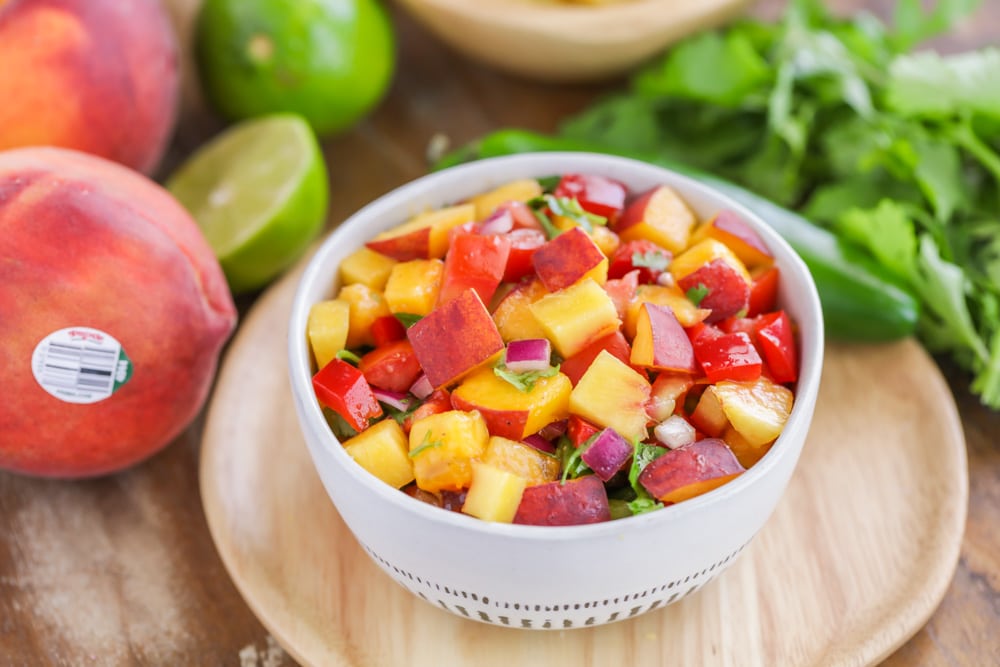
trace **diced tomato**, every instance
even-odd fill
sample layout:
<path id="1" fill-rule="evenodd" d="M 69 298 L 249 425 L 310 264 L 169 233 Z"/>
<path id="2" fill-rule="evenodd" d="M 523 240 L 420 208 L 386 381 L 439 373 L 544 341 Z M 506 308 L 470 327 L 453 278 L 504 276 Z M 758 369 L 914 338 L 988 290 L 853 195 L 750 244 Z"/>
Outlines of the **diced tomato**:
<path id="1" fill-rule="evenodd" d="M 382 416 L 382 409 L 375 397 L 367 380 L 360 370 L 343 360 L 334 358 L 312 377 L 313 389 L 320 403 L 338 413 L 357 432 L 367 429 L 369 419 Z"/>
<path id="2" fill-rule="evenodd" d="M 571 415 L 569 419 L 566 434 L 574 445 L 575 447 L 579 447 L 602 429 L 575 415 Z"/>
<path id="3" fill-rule="evenodd" d="M 750 290 L 747 316 L 753 317 L 773 310 L 776 304 L 778 284 L 780 275 L 779 270 L 775 265 L 760 274 L 754 277 Z"/>
<path id="4" fill-rule="evenodd" d="M 450 394 L 446 389 L 438 389 L 433 392 L 416 410 L 405 419 L 402 425 L 404 431 L 408 434 L 413 423 L 433 414 L 443 413 L 452 409 Z"/>
<path id="5" fill-rule="evenodd" d="M 504 275 L 512 243 L 506 235 L 492 235 L 484 236 L 468 233 L 459 233 L 453 237 L 449 250 L 446 256 L 438 303 L 443 303 L 461 294 L 470 288 L 476 291 L 483 303 L 489 303 Z"/>
<path id="6" fill-rule="evenodd" d="M 546 238 L 543 232 L 538 229 L 521 227 L 513 230 L 505 235 L 510 242 L 510 248 L 503 276 L 503 280 L 507 282 L 515 282 L 528 275 L 534 271 L 532 260 L 535 251 L 546 243 Z"/>
<path id="7" fill-rule="evenodd" d="M 642 284 L 655 283 L 660 275 L 665 271 L 672 256 L 670 252 L 652 241 L 641 239 L 626 242 L 619 246 L 612 256 L 609 264 L 608 275 L 609 279 L 619 278 L 634 270 L 638 270 L 638 282 Z"/>
<path id="8" fill-rule="evenodd" d="M 747 333 L 753 342 L 757 336 L 755 330 L 757 323 L 757 318 L 731 316 L 717 323 L 717 327 L 725 333 L 734 333 L 740 331 Z"/>
<path id="9" fill-rule="evenodd" d="M 725 380 L 740 381 L 756 380 L 762 373 L 762 360 L 748 334 L 739 330 L 739 332 L 714 336 L 700 335 L 693 343 L 695 356 L 709 382 L 714 383 Z"/>
<path id="10" fill-rule="evenodd" d="M 611 222 L 615 219 L 624 207 L 627 191 L 622 183 L 602 176 L 586 174 L 568 174 L 563 176 L 554 191 L 555 197 L 567 197 L 576 198 L 583 209 L 591 213 L 605 217 Z"/>
<path id="11" fill-rule="evenodd" d="M 362 357 L 359 365 L 359 369 L 371 385 L 390 391 L 406 392 L 419 376 L 422 370 L 409 340 L 404 339 L 386 344 L 373 349 Z"/>
<path id="12" fill-rule="evenodd" d="M 771 377 L 775 382 L 781 383 L 794 382 L 797 378 L 797 351 L 790 319 L 783 309 L 760 316 L 755 327 L 757 344 L 767 364 Z"/>
<path id="13" fill-rule="evenodd" d="M 394 315 L 377 317 L 372 324 L 372 334 L 376 347 L 380 347 L 389 343 L 404 339 L 406 334 L 405 326 Z"/>
<path id="14" fill-rule="evenodd" d="M 513 230 L 524 229 L 531 229 L 543 231 L 541 223 L 525 202 L 517 201 L 508 201 L 497 207 L 498 211 L 506 211 L 513 217 Z"/>
<path id="15" fill-rule="evenodd" d="M 606 350 L 624 363 L 630 365 L 631 347 L 620 330 L 619 330 L 597 340 L 570 357 L 564 360 L 560 366 L 560 371 L 570 379 L 574 387 L 586 372 L 596 357 L 602 350 Z M 645 369 L 632 367 L 645 376 Z"/>

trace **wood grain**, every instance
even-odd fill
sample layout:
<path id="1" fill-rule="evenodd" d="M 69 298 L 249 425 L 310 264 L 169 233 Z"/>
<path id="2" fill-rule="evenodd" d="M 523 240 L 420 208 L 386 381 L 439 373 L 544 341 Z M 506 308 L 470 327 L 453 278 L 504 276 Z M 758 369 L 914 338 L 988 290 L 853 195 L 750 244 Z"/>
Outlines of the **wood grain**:
<path id="1" fill-rule="evenodd" d="M 629 664 L 860 665 L 885 657 L 925 623 L 945 592 L 954 570 L 964 526 L 968 489 L 964 440 L 950 391 L 930 358 L 911 340 L 883 346 L 829 346 L 813 425 L 798 468 L 773 517 L 735 566 L 690 599 L 633 620 L 574 632 L 520 632 L 460 619 L 414 597 L 376 568 L 329 504 L 299 431 L 285 368 L 288 315 L 297 277 L 292 274 L 263 296 L 243 324 L 219 376 L 202 441 L 201 491 L 208 523 L 224 563 L 247 602 L 286 649 L 305 665 L 505 665 L 598 666 L 616 663 L 616 656 L 634 654 Z M 892 391 L 901 385 L 916 389 L 905 395 Z M 385 641 L 388 624 L 393 641 Z"/>
<path id="2" fill-rule="evenodd" d="M 164 452 L 132 470 L 102 480 L 74 483 L 34 480 L 0 472 L 0 665 L 292 665 L 295 661 L 282 653 L 238 593 L 222 564 L 206 525 L 196 477 L 203 422 L 198 420 Z M 431 137 L 442 132 L 457 144 L 504 125 L 551 131 L 560 120 L 615 86 L 551 86 L 527 83 L 472 63 L 448 50 L 399 11 L 393 13 L 399 40 L 399 69 L 389 95 L 378 111 L 350 132 L 324 142 L 325 154 L 330 167 L 331 223 L 342 219 L 375 196 L 425 172 L 424 153 Z M 958 568 L 943 600 L 924 628 L 886 660 L 890 666 L 1000 665 L 1000 414 L 983 409 L 967 390 L 968 376 L 942 362 L 966 432 L 970 488 L 968 515 Z M 163 175 L 224 124 L 202 106 L 190 59 L 185 59 L 183 118 L 159 175 Z M 988 1 L 975 16 L 933 46 L 950 51 L 1000 42 L 1000 2 Z M 187 55 L 190 47 L 188 27 L 199 0 L 168 0 Z M 831 0 L 828 4 L 845 12 L 869 8 L 887 17 L 893 0 Z M 773 16 L 785 3 L 781 0 L 761 0 L 756 11 Z M 252 294 L 239 300 L 245 314 L 256 298 Z M 909 395 L 910 387 L 895 387 L 889 392 Z M 687 641 L 712 641 L 701 636 Z"/>

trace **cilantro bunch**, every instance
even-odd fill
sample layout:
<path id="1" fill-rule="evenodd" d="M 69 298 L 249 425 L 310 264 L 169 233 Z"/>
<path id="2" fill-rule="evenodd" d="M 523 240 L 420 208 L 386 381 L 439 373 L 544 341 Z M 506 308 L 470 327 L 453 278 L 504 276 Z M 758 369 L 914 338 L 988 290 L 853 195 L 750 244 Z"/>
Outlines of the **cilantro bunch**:
<path id="1" fill-rule="evenodd" d="M 973 376 L 971 389 L 990 407 L 1000 410 L 1000 48 L 944 55 L 915 47 L 947 29 L 976 8 L 979 0 L 939 0 L 931 11 L 923 10 L 920 0 L 898 0 L 891 24 L 865 13 L 845 18 L 831 15 L 820 0 L 792 0 L 780 22 L 745 20 L 723 30 L 700 33 L 673 47 L 664 58 L 634 75 L 627 90 L 569 119 L 560 130 L 563 136 L 682 161 L 736 182 L 831 229 L 845 242 L 859 245 L 900 279 L 923 303 L 919 337 L 931 352 L 949 355 Z"/>

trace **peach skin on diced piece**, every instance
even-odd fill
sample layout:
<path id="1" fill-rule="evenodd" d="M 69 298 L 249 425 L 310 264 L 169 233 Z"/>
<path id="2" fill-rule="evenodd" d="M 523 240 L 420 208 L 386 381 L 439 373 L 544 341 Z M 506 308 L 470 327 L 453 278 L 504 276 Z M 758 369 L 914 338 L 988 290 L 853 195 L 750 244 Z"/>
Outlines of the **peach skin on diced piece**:
<path id="1" fill-rule="evenodd" d="M 730 248 L 748 269 L 752 270 L 758 267 L 765 267 L 773 264 L 773 256 L 761 238 L 743 219 L 739 214 L 734 211 L 726 209 L 720 212 L 697 228 L 692 236 L 692 241 L 696 242 L 706 238 L 712 238 L 722 242 Z"/>
<path id="2" fill-rule="evenodd" d="M 420 259 L 443 258 L 447 250 L 450 230 L 455 227 L 475 221 L 475 207 L 470 203 L 435 210 L 420 214 L 399 226 L 380 234 L 364 245 L 370 249 L 400 261 Z"/>
<path id="3" fill-rule="evenodd" d="M 555 457 L 548 455 L 525 443 L 494 435 L 490 438 L 483 458 L 484 462 L 513 473 L 525 479 L 529 486 L 555 481 L 559 478 L 560 466 L 559 462 Z"/>
<path id="4" fill-rule="evenodd" d="M 775 440 L 781 432 L 790 415 L 793 403 L 793 394 L 789 389 L 762 376 L 751 382 L 737 382 L 725 381 L 715 384 L 715 391 L 726 415 L 735 430 L 752 446 L 760 447 Z"/>
<path id="5" fill-rule="evenodd" d="M 685 331 L 670 308 L 651 303 L 646 303 L 640 308 L 629 361 L 634 365 L 662 371 L 678 371 L 695 373 L 698 369 L 692 345 Z"/>
<path id="6" fill-rule="evenodd" d="M 646 378 L 606 350 L 602 350 L 571 392 L 569 409 L 570 413 L 602 427 L 610 427 L 629 440 L 645 439 L 648 418 L 645 407 L 650 396 L 650 384 Z"/>
<path id="7" fill-rule="evenodd" d="M 565 289 L 547 295 L 529 305 L 529 310 L 561 356 L 567 358 L 575 354 L 594 341 L 618 330 L 620 323 L 614 304 L 604 290 L 591 278 L 584 278 L 579 282 Z"/>
<path id="8" fill-rule="evenodd" d="M 697 293 L 698 306 L 710 310 L 709 315 L 705 318 L 705 322 L 714 323 L 733 316 L 739 316 L 748 312 L 749 307 L 750 287 L 737 270 L 721 258 L 717 258 L 679 279 L 677 285 L 693 299 Z"/>
<path id="9" fill-rule="evenodd" d="M 423 316 L 429 314 L 437 302 L 442 281 L 444 263 L 438 259 L 418 259 L 399 263 L 392 268 L 385 286 L 384 296 L 390 310 L 394 313 L 405 313 Z"/>
<path id="10" fill-rule="evenodd" d="M 651 387 L 650 397 L 646 406 L 648 416 L 655 422 L 662 422 L 674 413 L 677 407 L 683 400 L 687 392 L 694 384 L 693 376 L 688 373 L 679 373 L 661 372 L 657 376 Z"/>
<path id="11" fill-rule="evenodd" d="M 711 238 L 706 238 L 692 245 L 681 253 L 675 256 L 668 269 L 678 284 L 684 277 L 716 259 L 721 259 L 736 271 L 749 287 L 752 283 L 752 278 L 742 261 L 723 243 Z"/>
<path id="12" fill-rule="evenodd" d="M 386 483 L 396 488 L 404 486 L 414 480 L 413 464 L 408 455 L 408 440 L 398 422 L 392 419 L 384 419 L 344 443 L 345 450 L 359 465 Z"/>
<path id="13" fill-rule="evenodd" d="M 435 388 L 447 386 L 478 367 L 496 360 L 506 347 L 491 316 L 475 291 L 469 288 L 460 295 L 449 301 L 440 305 L 407 329 L 407 336 L 428 379 Z"/>
<path id="14" fill-rule="evenodd" d="M 607 280 L 608 259 L 587 233 L 581 228 L 575 227 L 551 240 L 533 253 L 532 260 L 535 271 L 547 290 L 554 292 L 572 285 L 588 276 L 601 286 Z"/>
<path id="15" fill-rule="evenodd" d="M 696 221 L 695 215 L 679 195 L 670 186 L 662 185 L 645 192 L 628 205 L 613 225 L 612 230 L 616 232 L 623 242 L 645 239 L 655 243 L 676 255 L 687 247 L 691 231 Z"/>
<path id="16" fill-rule="evenodd" d="M 524 490 L 519 507 L 513 521 L 518 524 L 539 525 L 579 525 L 607 521 L 611 519 L 606 490 L 600 479 L 593 475 L 589 475 L 564 482 L 558 481 L 528 487 Z"/>
<path id="17" fill-rule="evenodd" d="M 452 405 L 459 410 L 479 410 L 493 435 L 498 435 L 514 440 L 521 440 L 529 435 L 536 433 L 548 424 L 568 417 L 569 398 L 572 386 L 568 378 L 561 373 L 537 379 L 530 391 L 524 392 L 496 375 L 493 368 L 482 367 L 464 378 L 451 394 Z"/>
<path id="18" fill-rule="evenodd" d="M 708 438 L 669 451 L 649 463 L 639 476 L 639 482 L 654 498 L 667 503 L 678 503 L 715 489 L 739 475 L 745 470 L 722 439 Z"/>
<path id="19" fill-rule="evenodd" d="M 706 387 L 689 417 L 690 423 L 701 432 L 711 437 L 720 437 L 730 424 L 714 386 Z"/>
<path id="20" fill-rule="evenodd" d="M 472 480 L 472 462 L 481 458 L 488 442 L 489 436 L 486 424 L 479 413 L 452 410 L 431 415 L 413 423 L 409 435 L 409 457 L 413 463 L 415 479 L 419 488 L 435 493 L 445 490 L 456 491 L 468 488 Z"/>
<path id="21" fill-rule="evenodd" d="M 493 318 L 502 337 L 505 342 L 524 339 L 546 338 L 545 332 L 528 307 L 549 293 L 538 279 L 534 279 L 529 281 L 518 284 L 500 300 L 493 313 Z"/>

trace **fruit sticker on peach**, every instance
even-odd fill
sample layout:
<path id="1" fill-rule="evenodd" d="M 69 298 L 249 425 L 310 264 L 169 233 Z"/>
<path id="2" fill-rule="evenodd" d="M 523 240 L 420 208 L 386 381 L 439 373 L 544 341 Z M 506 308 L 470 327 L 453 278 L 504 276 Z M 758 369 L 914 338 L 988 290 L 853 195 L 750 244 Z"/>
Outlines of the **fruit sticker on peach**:
<path id="1" fill-rule="evenodd" d="M 44 390 L 53 396 L 66 402 L 80 404 L 91 404 L 107 398 L 132 378 L 132 364 L 118 340 L 103 331 L 88 327 L 69 327 L 50 333 L 35 348 L 32 359 L 32 368 L 35 379 Z"/>

